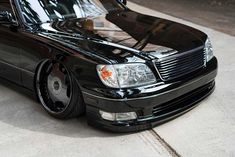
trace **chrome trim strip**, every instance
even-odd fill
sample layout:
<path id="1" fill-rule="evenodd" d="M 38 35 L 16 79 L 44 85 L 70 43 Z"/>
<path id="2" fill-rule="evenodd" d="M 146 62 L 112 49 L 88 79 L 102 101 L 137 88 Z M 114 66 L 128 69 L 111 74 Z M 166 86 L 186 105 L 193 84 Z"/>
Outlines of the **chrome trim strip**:
<path id="1" fill-rule="evenodd" d="M 102 96 L 98 96 L 87 92 L 82 91 L 82 93 L 93 97 L 105 100 L 116 101 L 121 102 L 126 101 L 139 100 L 151 98 L 158 97 L 156 96 L 162 95 L 167 93 L 172 92 L 179 89 L 187 86 L 196 82 L 205 78 L 210 74 L 214 72 L 212 72 L 210 73 L 209 74 L 199 78 L 180 86 L 173 89 L 169 90 L 165 92 L 164 92 L 154 95 L 144 97 L 134 98 L 129 98 L 119 99 L 107 98 Z M 212 80 L 210 80 L 206 83 L 208 83 Z"/>
<path id="2" fill-rule="evenodd" d="M 152 61 L 152 62 L 154 66 L 154 67 L 156 70 L 160 79 L 163 81 L 164 81 L 164 80 L 161 75 L 156 65 L 156 62 L 159 60 L 157 59 L 153 60 Z"/>
<path id="3" fill-rule="evenodd" d="M 8 63 L 4 61 L 0 60 L 0 63 L 4 64 L 13 68 L 17 69 L 21 71 L 23 71 L 32 75 L 33 77 L 35 74 L 35 73 L 30 71 L 16 66 Z"/>

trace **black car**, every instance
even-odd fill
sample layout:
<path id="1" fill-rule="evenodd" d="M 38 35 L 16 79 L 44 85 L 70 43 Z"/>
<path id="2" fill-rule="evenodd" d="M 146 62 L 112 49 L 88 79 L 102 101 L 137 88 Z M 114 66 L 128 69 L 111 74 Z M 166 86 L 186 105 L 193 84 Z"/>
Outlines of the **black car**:
<path id="1" fill-rule="evenodd" d="M 35 93 L 45 110 L 54 117 L 64 119 L 78 116 L 83 113 L 87 114 L 88 123 L 101 128 L 119 132 L 137 131 L 147 129 L 180 115 L 193 108 L 201 100 L 207 96 L 213 91 L 215 84 L 214 80 L 217 73 L 217 59 L 213 55 L 212 45 L 207 35 L 199 30 L 168 20 L 138 13 L 129 9 L 119 0 L 0 0 L 0 76 L 30 90 Z"/>

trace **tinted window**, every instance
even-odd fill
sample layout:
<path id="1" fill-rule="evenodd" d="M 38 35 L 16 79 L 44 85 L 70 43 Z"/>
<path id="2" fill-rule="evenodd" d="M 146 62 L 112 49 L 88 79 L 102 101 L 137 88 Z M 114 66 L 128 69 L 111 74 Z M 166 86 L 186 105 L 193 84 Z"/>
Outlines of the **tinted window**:
<path id="1" fill-rule="evenodd" d="M 106 14 L 110 12 L 121 10 L 124 10 L 125 8 L 124 6 L 117 2 L 117 0 L 19 0 L 21 10 L 24 18 L 26 22 L 31 23 L 43 23 L 49 21 L 51 21 L 57 19 L 79 18 L 91 17 L 95 17 L 101 15 Z"/>

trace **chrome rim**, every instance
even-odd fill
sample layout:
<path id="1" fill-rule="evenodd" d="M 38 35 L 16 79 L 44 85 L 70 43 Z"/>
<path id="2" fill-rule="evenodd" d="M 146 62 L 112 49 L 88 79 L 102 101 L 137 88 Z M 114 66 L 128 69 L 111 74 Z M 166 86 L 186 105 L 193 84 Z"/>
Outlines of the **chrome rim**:
<path id="1" fill-rule="evenodd" d="M 61 63 L 55 62 L 57 63 L 50 63 L 46 68 L 42 68 L 40 74 L 41 75 L 37 77 L 37 89 L 39 94 L 39 98 L 43 105 L 49 112 L 56 113 L 60 113 L 66 110 L 67 107 L 69 106 L 72 95 L 72 84 L 70 75 L 67 69 Z"/>

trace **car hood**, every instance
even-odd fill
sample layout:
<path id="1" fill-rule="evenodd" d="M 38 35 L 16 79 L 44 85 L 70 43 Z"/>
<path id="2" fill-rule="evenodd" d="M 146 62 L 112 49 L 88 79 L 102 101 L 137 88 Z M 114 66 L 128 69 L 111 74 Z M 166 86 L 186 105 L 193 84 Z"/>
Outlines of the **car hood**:
<path id="1" fill-rule="evenodd" d="M 100 56 L 115 63 L 119 63 L 128 62 L 149 60 L 159 58 L 178 53 L 180 53 L 204 46 L 207 35 L 200 31 L 190 27 L 171 21 L 138 13 L 129 10 L 121 12 L 111 13 L 94 17 L 78 19 L 70 19 L 62 21 L 57 20 L 50 23 L 45 23 L 41 25 L 40 33 L 47 37 L 58 41 L 67 45 L 71 45 L 71 47 L 78 47 L 83 50 Z"/>

